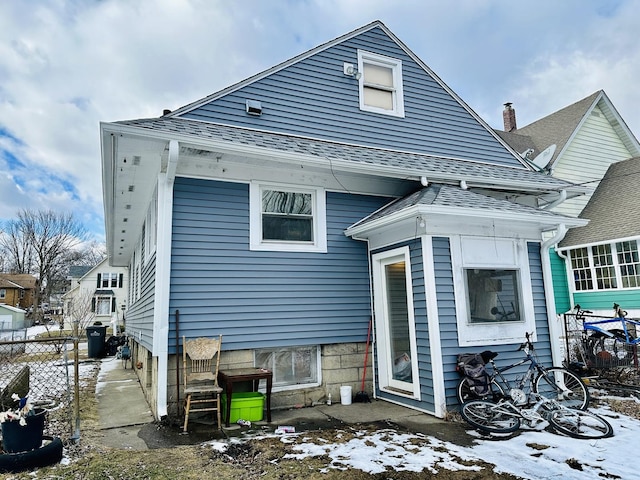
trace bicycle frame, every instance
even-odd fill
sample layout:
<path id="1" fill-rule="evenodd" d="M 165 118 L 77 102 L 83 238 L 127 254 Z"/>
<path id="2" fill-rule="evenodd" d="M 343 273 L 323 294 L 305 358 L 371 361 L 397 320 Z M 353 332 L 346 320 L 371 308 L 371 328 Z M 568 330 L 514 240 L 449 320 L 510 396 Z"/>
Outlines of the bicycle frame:
<path id="1" fill-rule="evenodd" d="M 497 412 L 509 416 L 516 417 L 525 422 L 531 428 L 540 427 L 544 428 L 548 424 L 547 417 L 539 412 L 548 412 L 552 410 L 564 408 L 555 401 L 541 396 L 542 395 L 534 394 L 536 402 L 532 407 L 524 408 L 516 404 L 513 400 L 503 399 L 498 402 L 493 409 Z"/>
<path id="2" fill-rule="evenodd" d="M 531 351 L 533 347 L 529 341 L 520 346 L 526 356 L 525 358 L 507 366 L 498 367 L 493 358 L 488 361 L 491 365 L 493 371 L 490 375 L 491 380 L 495 380 L 499 378 L 499 383 L 507 395 L 515 388 L 522 391 L 528 383 L 530 389 L 528 390 L 533 391 L 532 385 L 535 374 L 544 371 L 544 367 L 537 362 Z M 511 370 L 527 363 L 530 363 L 522 378 L 514 386 L 502 373 Z"/>
<path id="3" fill-rule="evenodd" d="M 640 326 L 640 322 L 633 320 L 627 319 L 623 317 L 604 320 L 590 321 L 583 321 L 583 329 L 586 331 L 593 331 L 610 338 L 615 338 L 629 345 L 636 345 L 640 343 L 640 338 L 634 338 L 629 333 L 627 326 L 629 324 L 636 326 Z M 603 324 L 607 324 L 610 323 L 620 323 L 625 336 L 624 340 L 610 331 L 599 327 L 596 325 Z"/>

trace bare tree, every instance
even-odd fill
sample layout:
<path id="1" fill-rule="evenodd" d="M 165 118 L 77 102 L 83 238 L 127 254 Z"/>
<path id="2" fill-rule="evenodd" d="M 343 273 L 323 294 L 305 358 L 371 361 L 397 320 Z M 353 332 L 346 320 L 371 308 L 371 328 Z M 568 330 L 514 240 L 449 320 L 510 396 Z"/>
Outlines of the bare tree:
<path id="1" fill-rule="evenodd" d="M 78 288 L 67 301 L 65 305 L 65 321 L 71 322 L 69 326 L 73 329 L 77 328 L 77 335 L 81 335 L 92 322 L 96 316 L 95 308 L 93 308 L 94 292 L 92 289 L 82 289 Z"/>
<path id="2" fill-rule="evenodd" d="M 30 273 L 36 275 L 40 282 L 41 290 L 36 289 L 35 296 L 35 305 L 39 306 L 42 295 L 48 298 L 53 287 L 55 278 L 63 275 L 63 269 L 68 266 L 68 261 L 74 250 L 86 240 L 87 234 L 86 230 L 74 217 L 72 213 L 60 213 L 52 211 L 34 211 L 25 209 L 19 212 L 17 219 L 6 222 L 3 235 L 0 244 L 10 262 L 19 273 Z"/>
<path id="3" fill-rule="evenodd" d="M 33 273 L 34 266 L 33 251 L 30 247 L 29 238 L 24 225 L 17 221 L 7 221 L 3 232 L 0 232 L 0 249 L 3 253 L 3 271 L 16 274 L 26 274 Z"/>

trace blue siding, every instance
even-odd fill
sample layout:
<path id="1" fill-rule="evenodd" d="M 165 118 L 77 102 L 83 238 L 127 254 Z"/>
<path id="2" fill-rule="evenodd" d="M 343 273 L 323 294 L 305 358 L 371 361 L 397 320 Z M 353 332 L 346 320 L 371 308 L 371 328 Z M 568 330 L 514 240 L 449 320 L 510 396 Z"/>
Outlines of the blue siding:
<path id="1" fill-rule="evenodd" d="M 224 349 L 237 349 L 365 341 L 371 311 L 368 262 L 366 243 L 347 238 L 343 232 L 345 228 L 388 202 L 385 198 L 333 193 L 327 193 L 327 216 L 328 254 L 249 251 L 249 188 L 247 184 L 179 178 L 175 181 L 174 200 L 170 300 L 171 323 L 170 350 L 175 349 L 175 309 L 180 311 L 180 333 L 191 337 L 222 334 Z"/>
<path id="2" fill-rule="evenodd" d="M 440 237 L 433 239 L 433 249 L 436 278 L 436 287 L 441 336 L 444 374 L 445 378 L 446 400 L 447 405 L 450 410 L 458 407 L 456 395 L 456 387 L 459 380 L 459 376 L 455 369 L 456 365 L 457 355 L 461 353 L 478 352 L 487 349 L 499 352 L 498 364 L 506 365 L 522 359 L 522 353 L 516 350 L 520 344 L 504 345 L 485 345 L 481 347 L 462 347 L 458 346 L 457 327 L 452 267 L 449 242 L 448 238 Z M 529 264 L 532 288 L 537 336 L 536 350 L 539 360 L 546 365 L 551 366 L 551 355 L 549 331 L 547 320 L 540 250 L 540 243 L 528 243 Z"/>
<path id="3" fill-rule="evenodd" d="M 153 328 L 154 314 L 155 286 L 156 256 L 154 255 L 146 265 L 141 265 L 141 285 L 140 296 L 137 301 L 131 304 L 127 310 L 126 323 L 126 328 L 127 334 L 134 337 L 137 341 L 150 351 L 153 351 L 153 336 L 154 332 Z"/>
<path id="4" fill-rule="evenodd" d="M 356 144 L 482 161 L 495 164 L 523 167 L 492 135 L 417 63 L 378 27 L 369 30 L 238 89 L 182 115 L 187 118 Z M 360 111 L 357 81 L 343 74 L 343 62 L 357 63 L 357 48 L 399 59 L 403 62 L 403 78 L 405 118 Z M 245 103 L 247 99 L 261 100 L 263 113 L 258 117 L 245 114 Z"/>

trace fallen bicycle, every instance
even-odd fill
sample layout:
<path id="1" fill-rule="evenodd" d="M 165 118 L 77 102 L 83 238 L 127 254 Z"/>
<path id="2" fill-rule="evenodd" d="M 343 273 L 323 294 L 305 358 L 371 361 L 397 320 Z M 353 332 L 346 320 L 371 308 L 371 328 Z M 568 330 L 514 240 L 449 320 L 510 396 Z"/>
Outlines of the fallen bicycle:
<path id="1" fill-rule="evenodd" d="M 496 402 L 481 399 L 471 400 L 462 404 L 461 415 L 468 423 L 481 432 L 493 434 L 503 434 L 515 432 L 523 426 L 530 429 L 550 429 L 557 433 L 580 439 L 599 439 L 613 436 L 613 428 L 605 419 L 591 412 L 566 407 L 554 399 L 548 399 L 537 393 L 531 393 L 531 403 L 517 395 L 510 397 L 505 397 Z"/>

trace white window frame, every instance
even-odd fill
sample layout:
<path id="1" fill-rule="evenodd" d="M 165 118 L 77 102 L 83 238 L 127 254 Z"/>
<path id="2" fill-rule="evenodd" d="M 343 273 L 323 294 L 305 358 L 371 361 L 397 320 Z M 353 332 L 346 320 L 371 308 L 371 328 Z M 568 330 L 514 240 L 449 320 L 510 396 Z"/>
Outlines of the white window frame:
<path id="1" fill-rule="evenodd" d="M 6 297 L 6 289 L 2 288 L 4 289 L 0 289 L 0 299 L 5 299 Z"/>
<path id="2" fill-rule="evenodd" d="M 571 288 L 573 292 L 615 291 L 622 290 L 638 289 L 638 286 L 624 287 L 624 279 L 622 274 L 621 267 L 629 265 L 633 265 L 633 263 L 621 263 L 618 257 L 619 253 L 625 253 L 619 251 L 618 244 L 635 241 L 638 253 L 640 253 L 640 238 L 628 238 L 606 243 L 592 244 L 567 249 L 566 252 L 570 272 Z M 578 269 L 574 268 L 572 262 L 572 251 L 584 249 L 588 252 L 586 259 L 589 265 Z M 603 246 L 610 247 L 611 263 L 606 265 L 596 262 L 597 255 L 594 255 L 593 249 L 603 247 Z M 583 271 L 588 272 L 591 276 L 591 288 L 577 288 L 575 277 L 576 271 Z M 609 277 L 615 286 L 600 287 L 600 283 L 604 284 L 602 275 L 599 275 L 599 269 L 612 268 L 616 276 Z"/>
<path id="3" fill-rule="evenodd" d="M 146 217 L 145 226 L 146 235 L 144 239 L 145 243 L 145 249 L 144 247 L 145 255 L 144 264 L 147 264 L 156 252 L 157 240 L 157 187 L 153 193 Z"/>
<path id="4" fill-rule="evenodd" d="M 272 369 L 274 375 L 273 380 L 273 386 L 272 388 L 273 392 L 294 390 L 320 386 L 322 384 L 321 351 L 321 346 L 317 345 L 307 345 L 305 346 L 295 346 L 272 348 L 258 349 L 253 351 L 254 355 L 254 366 L 259 367 L 256 362 L 256 355 L 258 352 L 269 351 L 287 351 L 292 352 L 299 349 L 303 349 L 316 348 L 316 381 L 311 383 L 277 384 L 276 369 Z"/>
<path id="5" fill-rule="evenodd" d="M 405 117 L 404 106 L 402 68 L 402 61 L 397 59 L 362 50 L 358 50 L 358 71 L 362 73 L 359 82 L 359 94 L 360 110 L 393 116 L 401 117 Z M 390 91 L 392 95 L 393 108 L 389 110 L 366 104 L 364 97 L 364 88 L 367 86 L 364 71 L 365 64 L 371 64 L 392 69 L 393 83 L 393 87 Z"/>
<path id="6" fill-rule="evenodd" d="M 112 308 L 113 296 L 97 295 L 95 303 L 95 315 L 102 317 L 111 316 L 113 312 L 112 313 Z M 107 313 L 100 313 L 99 305 L 103 303 L 108 303 Z"/>
<path id="7" fill-rule="evenodd" d="M 250 250 L 261 251 L 302 252 L 327 253 L 326 207 L 326 194 L 324 189 L 311 187 L 297 187 L 289 185 L 261 182 L 251 182 L 249 191 L 250 215 Z M 278 241 L 262 240 L 262 194 L 263 190 L 278 190 L 299 193 L 311 194 L 313 207 L 313 241 L 309 242 Z"/>
<path id="8" fill-rule="evenodd" d="M 457 319 L 458 341 L 460 346 L 476 346 L 521 343 L 527 333 L 534 333 L 535 342 L 535 315 L 526 240 L 504 238 L 463 236 L 453 236 L 451 240 L 451 248 Z M 471 323 L 468 305 L 468 296 L 465 270 L 474 267 L 481 269 L 505 269 L 518 271 L 520 302 L 520 321 L 509 320 L 504 322 Z"/>

